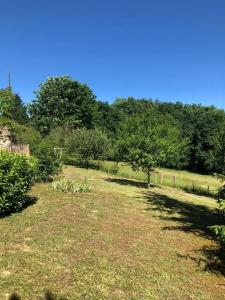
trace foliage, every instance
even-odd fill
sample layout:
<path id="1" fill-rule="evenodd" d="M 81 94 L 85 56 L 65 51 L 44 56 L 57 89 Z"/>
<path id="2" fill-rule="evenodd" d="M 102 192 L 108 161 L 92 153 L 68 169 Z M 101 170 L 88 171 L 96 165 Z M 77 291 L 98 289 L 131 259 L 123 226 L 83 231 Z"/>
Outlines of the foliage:
<path id="1" fill-rule="evenodd" d="M 26 193 L 31 187 L 34 182 L 34 178 L 36 170 L 36 160 L 32 158 L 27 158 L 22 155 L 15 154 L 4 151 L 0 151 L 0 214 L 20 210 L 27 200 Z"/>
<path id="2" fill-rule="evenodd" d="M 218 194 L 218 200 L 220 211 L 224 218 L 225 218 L 225 185 L 224 185 L 219 189 Z M 223 224 L 219 225 L 210 226 L 213 231 L 218 237 L 221 243 L 225 245 L 225 225 Z"/>
<path id="3" fill-rule="evenodd" d="M 102 130 L 96 129 L 92 130 L 88 130 L 84 128 L 74 130 L 68 138 L 67 145 L 66 145 L 68 153 L 76 158 L 78 162 L 88 167 L 88 160 L 92 159 L 97 160 L 104 160 L 108 155 L 110 148 L 110 142 L 106 134 L 101 131 Z"/>
<path id="4" fill-rule="evenodd" d="M 54 145 L 52 141 L 48 138 L 44 139 L 34 128 L 19 124 L 12 120 L 1 118 L 0 121 L 0 125 L 2 125 L 10 127 L 12 132 L 12 139 L 13 143 L 18 144 L 29 144 L 32 156 L 34 156 L 37 160 L 37 168 L 35 176 L 36 181 L 46 181 L 56 174 L 57 174 L 60 169 L 60 163 L 61 163 L 59 158 L 54 151 Z"/>
<path id="5" fill-rule="evenodd" d="M 96 123 L 97 127 L 106 132 L 108 136 L 109 136 L 115 139 L 118 134 L 123 117 L 123 112 L 115 105 L 110 105 L 109 103 L 105 102 L 98 101 L 97 104 L 97 121 Z"/>
<path id="6" fill-rule="evenodd" d="M 19 124 L 13 120 L 5 118 L 0 118 L 0 126 L 7 126 L 11 129 L 12 137 L 12 142 L 16 144 L 29 144 L 32 152 L 32 149 L 36 147 L 41 141 L 41 137 L 39 133 L 33 128 L 26 125 L 23 125 Z"/>
<path id="7" fill-rule="evenodd" d="M 54 150 L 54 147 L 51 142 L 47 139 L 42 139 L 40 143 L 34 148 L 32 153 L 34 157 L 36 157 L 38 160 L 36 177 L 36 181 L 48 181 L 61 170 L 61 163 L 60 159 L 57 155 Z"/>
<path id="8" fill-rule="evenodd" d="M 10 87 L 5 89 L 1 89 L 0 92 L 0 116 L 3 117 L 11 119 L 21 124 L 25 124 L 28 120 L 26 109 L 19 95 L 13 93 Z"/>
<path id="9" fill-rule="evenodd" d="M 68 192 L 75 193 L 79 193 L 90 192 L 92 188 L 91 187 L 87 182 L 87 181 L 80 182 L 76 180 L 72 180 L 64 178 L 63 179 L 57 180 L 52 182 L 52 186 L 51 184 L 53 190 L 62 192 L 66 193 Z"/>
<path id="10" fill-rule="evenodd" d="M 184 149 L 186 145 L 181 140 L 179 129 L 175 127 L 172 119 L 168 117 L 160 118 L 154 113 L 151 112 L 140 115 L 142 116 L 132 116 L 128 118 L 121 132 L 120 144 L 124 157 L 131 165 L 135 169 L 140 169 L 148 174 L 148 184 L 150 184 L 150 173 L 156 166 L 160 166 L 168 161 L 176 161 L 180 159 L 180 154 Z"/>
<path id="11" fill-rule="evenodd" d="M 178 168 L 178 169 L 184 167 L 192 171 L 208 174 L 214 172 L 220 173 L 223 165 L 218 159 L 218 151 L 222 150 L 221 146 L 221 142 L 224 141 L 223 132 L 225 116 L 225 112 L 212 106 L 208 107 L 194 104 L 193 105 L 183 104 L 179 102 L 175 103 L 167 102 L 161 102 L 157 100 L 147 99 L 135 99 L 129 96 L 127 99 L 119 98 L 111 105 L 124 115 L 123 116 L 118 127 L 123 126 L 123 123 L 127 116 L 140 116 L 146 112 L 155 111 L 155 114 L 159 119 L 168 116 L 172 117 L 176 122 L 180 129 L 182 139 L 189 141 L 188 149 L 185 148 L 183 155 L 182 164 L 171 164 L 169 160 L 161 166 L 167 167 Z M 123 155 L 119 156 L 118 161 L 121 161 Z M 218 147 L 218 142 L 220 146 Z"/>
<path id="12" fill-rule="evenodd" d="M 36 98 L 29 107 L 29 109 L 31 116 L 31 120 L 35 127 L 44 135 L 48 134 L 52 128 L 63 125 L 69 128 L 75 128 L 80 127 L 93 128 L 95 122 L 96 112 L 96 103 L 94 94 L 88 86 L 80 83 L 67 76 L 61 77 L 51 77 L 44 83 L 40 84 L 39 90 L 35 91 Z"/>

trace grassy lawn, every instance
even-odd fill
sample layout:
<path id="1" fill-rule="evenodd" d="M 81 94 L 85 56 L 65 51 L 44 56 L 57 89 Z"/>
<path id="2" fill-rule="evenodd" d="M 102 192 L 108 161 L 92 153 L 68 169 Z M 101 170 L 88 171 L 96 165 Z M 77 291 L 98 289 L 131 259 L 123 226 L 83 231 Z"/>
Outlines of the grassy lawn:
<path id="1" fill-rule="evenodd" d="M 8 293 L 15 291 L 19 292 L 24 299 L 36 299 L 43 294 L 43 290 L 50 289 L 54 292 L 72 299 L 172 299 L 189 299 L 193 300 L 214 299 L 225 299 L 225 274 L 224 261 L 220 253 L 220 247 L 210 236 L 206 226 L 217 223 L 217 217 L 211 210 L 216 207 L 215 199 L 189 194 L 181 190 L 168 187 L 155 187 L 148 191 L 142 187 L 141 183 L 132 180 L 115 177 L 99 171 L 87 170 L 71 167 L 65 167 L 64 172 L 65 176 L 72 178 L 87 178 L 93 187 L 93 191 L 86 194 L 65 194 L 53 191 L 49 184 L 36 184 L 30 194 L 37 199 L 36 203 L 28 207 L 19 213 L 0 219 L 0 299 L 6 299 Z"/>
<path id="2" fill-rule="evenodd" d="M 177 170 L 161 168 L 156 168 L 154 172 L 152 172 L 151 180 L 153 184 L 158 184 L 166 186 L 175 187 L 175 186 L 179 188 L 190 190 L 192 193 L 193 188 L 197 192 L 215 195 L 219 187 L 222 185 L 221 180 L 214 176 L 210 175 L 204 175 L 182 170 Z M 125 163 L 118 163 L 118 175 L 125 178 L 143 181 L 147 181 L 146 175 L 141 171 L 133 171 L 130 166 Z M 100 162 L 100 169 L 101 169 L 107 172 L 111 170 L 109 169 L 116 163 L 108 161 Z"/>

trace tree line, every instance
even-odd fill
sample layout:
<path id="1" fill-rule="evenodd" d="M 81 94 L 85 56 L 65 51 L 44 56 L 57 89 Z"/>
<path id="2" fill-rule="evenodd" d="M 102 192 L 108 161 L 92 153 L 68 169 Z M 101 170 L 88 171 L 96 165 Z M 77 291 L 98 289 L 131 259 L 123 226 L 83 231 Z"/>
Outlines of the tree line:
<path id="1" fill-rule="evenodd" d="M 35 129 L 44 137 L 55 134 L 58 129 L 58 146 L 63 146 L 65 137 L 78 128 L 85 128 L 89 130 L 97 129 L 107 136 L 111 143 L 111 150 L 108 154 L 110 159 L 119 161 L 130 160 L 135 154 L 133 150 L 144 148 L 153 154 L 155 150 L 155 158 L 151 157 L 152 165 L 156 164 L 165 167 L 180 169 L 185 169 L 201 173 L 225 173 L 225 114 L 224 110 L 209 106 L 183 104 L 179 102 L 173 103 L 150 99 L 118 98 L 111 104 L 98 100 L 91 89 L 86 85 L 74 80 L 66 75 L 62 77 L 51 77 L 45 82 L 40 84 L 39 88 L 35 93 L 35 99 L 29 104 L 25 106 L 20 97 L 9 88 L 0 90 L 0 112 L 1 118 L 12 119 L 20 124 L 26 125 Z M 169 145 L 170 153 L 164 151 L 164 159 L 160 149 L 165 148 L 163 141 Z M 132 154 L 127 151 L 132 144 Z M 153 148 L 150 143 L 155 144 Z"/>

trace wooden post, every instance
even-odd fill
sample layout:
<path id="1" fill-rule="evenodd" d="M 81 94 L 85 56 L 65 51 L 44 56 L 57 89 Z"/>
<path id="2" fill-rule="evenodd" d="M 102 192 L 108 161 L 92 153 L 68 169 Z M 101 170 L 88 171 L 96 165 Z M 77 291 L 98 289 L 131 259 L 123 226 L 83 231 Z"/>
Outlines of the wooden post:
<path id="1" fill-rule="evenodd" d="M 150 171 L 149 169 L 147 173 L 148 177 L 148 190 L 151 186 L 151 181 L 150 183 L 151 180 Z"/>
<path id="2" fill-rule="evenodd" d="M 210 194 L 210 186 L 208 186 L 208 190 L 207 188 L 208 191 L 208 194 Z"/>
<path id="3" fill-rule="evenodd" d="M 164 173 L 161 173 L 161 179 L 160 184 L 163 185 Z"/>
<path id="4" fill-rule="evenodd" d="M 192 189 L 194 193 L 195 191 L 195 184 L 193 180 L 192 182 Z"/>
<path id="5" fill-rule="evenodd" d="M 176 186 L 176 175 L 173 175 L 173 184 L 175 188 Z"/>
<path id="6" fill-rule="evenodd" d="M 158 177 L 158 173 L 155 173 L 155 186 L 157 183 Z"/>

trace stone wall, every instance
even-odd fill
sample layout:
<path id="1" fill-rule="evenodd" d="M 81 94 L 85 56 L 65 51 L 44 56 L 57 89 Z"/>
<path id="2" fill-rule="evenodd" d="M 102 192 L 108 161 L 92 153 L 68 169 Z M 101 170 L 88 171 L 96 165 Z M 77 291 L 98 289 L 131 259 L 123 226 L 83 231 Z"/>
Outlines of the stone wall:
<path id="1" fill-rule="evenodd" d="M 7 126 L 4 126 L 0 127 L 0 150 L 2 149 L 15 153 L 23 154 L 29 156 L 30 154 L 30 150 L 29 145 L 21 144 L 14 144 L 12 143 L 11 134 L 11 130 Z"/>
<path id="2" fill-rule="evenodd" d="M 25 154 L 23 155 L 29 156 L 30 154 L 30 149 L 29 145 L 25 144 L 18 144 L 16 145 L 12 144 L 9 151 L 10 151 L 14 153 Z"/>

